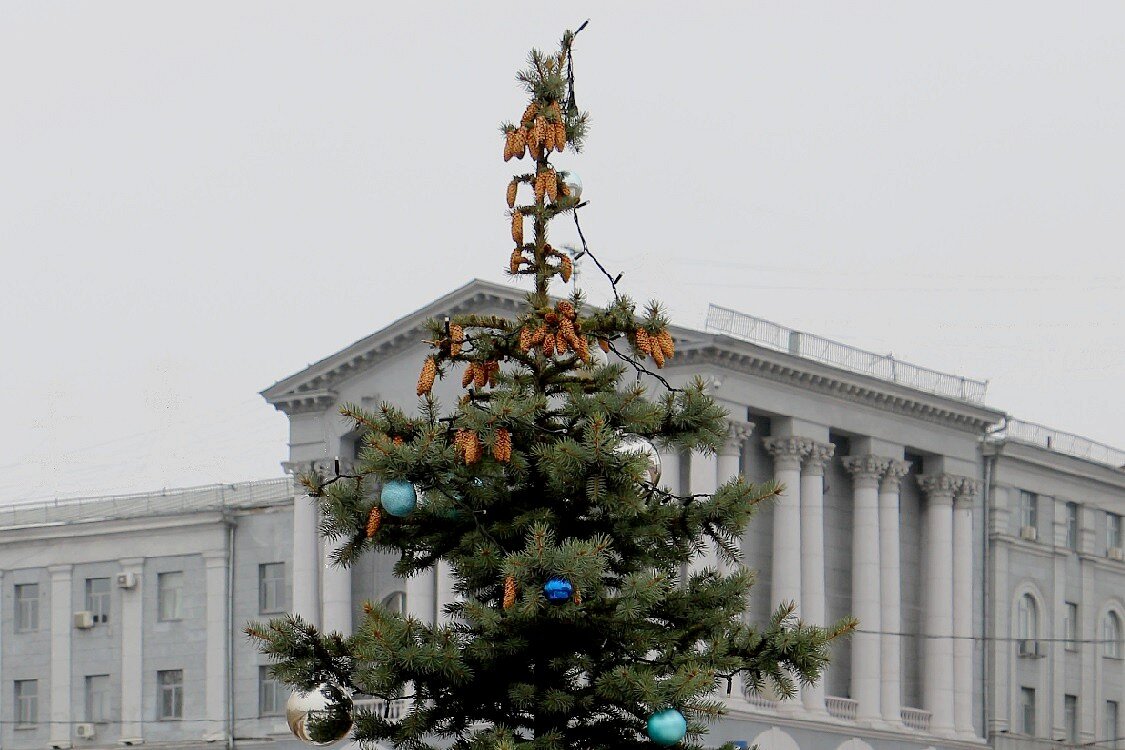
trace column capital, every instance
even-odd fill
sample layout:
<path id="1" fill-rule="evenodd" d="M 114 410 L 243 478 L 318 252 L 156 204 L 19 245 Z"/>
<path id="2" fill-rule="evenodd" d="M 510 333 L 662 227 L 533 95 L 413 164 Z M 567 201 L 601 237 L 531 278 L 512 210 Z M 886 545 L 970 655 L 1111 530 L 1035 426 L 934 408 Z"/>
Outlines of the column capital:
<path id="1" fill-rule="evenodd" d="M 917 476 L 917 481 L 920 488 L 930 501 L 942 501 L 951 503 L 953 495 L 958 492 L 964 477 L 943 473 L 941 474 L 925 474 Z"/>
<path id="2" fill-rule="evenodd" d="M 771 454 L 776 462 L 789 463 L 794 467 L 799 467 L 802 458 L 810 453 L 813 442 L 811 439 L 798 437 L 778 437 L 768 436 L 763 438 L 763 444 L 767 452 Z"/>
<path id="3" fill-rule="evenodd" d="M 844 467 L 852 476 L 856 486 L 875 486 L 887 471 L 894 459 L 869 454 L 857 456 L 846 456 L 841 459 Z"/>
<path id="4" fill-rule="evenodd" d="M 978 494 L 983 486 L 983 482 L 967 477 L 961 477 L 960 482 L 954 493 L 956 500 L 970 502 Z"/>
<path id="5" fill-rule="evenodd" d="M 901 484 L 901 479 L 907 475 L 911 467 L 911 462 L 896 459 L 891 461 L 881 481 L 881 490 L 888 491 L 898 492 Z"/>
<path id="6" fill-rule="evenodd" d="M 720 448 L 719 453 L 728 455 L 741 453 L 743 443 L 752 436 L 755 425 L 755 423 L 741 420 L 728 420 L 728 427 L 726 437 L 723 444 Z"/>
<path id="7" fill-rule="evenodd" d="M 808 451 L 804 456 L 803 461 L 803 471 L 804 475 L 817 476 L 823 475 L 825 465 L 834 455 L 835 445 L 831 443 L 823 443 L 812 441 Z"/>

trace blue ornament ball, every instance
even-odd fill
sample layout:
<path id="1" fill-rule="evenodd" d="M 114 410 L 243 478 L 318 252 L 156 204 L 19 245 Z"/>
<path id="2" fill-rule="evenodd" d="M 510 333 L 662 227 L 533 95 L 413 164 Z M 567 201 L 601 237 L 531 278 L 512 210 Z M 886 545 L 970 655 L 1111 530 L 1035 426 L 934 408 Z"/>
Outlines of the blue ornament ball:
<path id="1" fill-rule="evenodd" d="M 417 504 L 417 492 L 412 483 L 402 480 L 391 480 L 383 484 L 380 499 L 383 509 L 392 516 L 403 517 L 412 512 Z"/>
<path id="2" fill-rule="evenodd" d="M 647 722 L 647 734 L 656 744 L 667 747 L 678 743 L 685 737 L 687 730 L 687 722 L 683 715 L 677 710 L 672 707 L 658 712 L 650 716 Z"/>
<path id="3" fill-rule="evenodd" d="M 554 577 L 545 582 L 543 589 L 548 601 L 558 604 L 570 600 L 573 594 L 573 586 L 566 578 Z"/>
<path id="4" fill-rule="evenodd" d="M 572 171 L 567 171 L 563 181 L 567 188 L 568 193 L 568 197 L 573 198 L 576 202 L 580 201 L 583 187 L 581 179 L 577 173 Z"/>

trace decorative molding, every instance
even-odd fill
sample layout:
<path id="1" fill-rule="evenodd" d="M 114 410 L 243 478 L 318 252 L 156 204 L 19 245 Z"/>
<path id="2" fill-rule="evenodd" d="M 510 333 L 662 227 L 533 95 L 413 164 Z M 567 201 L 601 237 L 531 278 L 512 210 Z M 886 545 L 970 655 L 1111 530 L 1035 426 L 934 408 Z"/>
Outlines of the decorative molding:
<path id="1" fill-rule="evenodd" d="M 924 495 L 929 499 L 951 497 L 958 492 L 965 477 L 943 473 L 928 475 L 917 475 L 917 482 Z"/>
<path id="2" fill-rule="evenodd" d="M 983 482 L 967 477 L 962 477 L 960 485 L 955 493 L 958 500 L 964 499 L 969 501 L 978 494 L 983 486 Z"/>
<path id="3" fill-rule="evenodd" d="M 728 420 L 728 428 L 726 438 L 719 453 L 732 454 L 740 453 L 745 442 L 752 436 L 755 425 L 753 422 L 734 420 Z"/>
<path id="4" fill-rule="evenodd" d="M 813 441 L 807 454 L 805 455 L 802 466 L 802 470 L 805 475 L 814 476 L 823 476 L 825 465 L 833 458 L 835 449 L 835 444 L 829 443 L 822 443 Z"/>
<path id="5" fill-rule="evenodd" d="M 841 459 L 842 465 L 851 474 L 856 485 L 869 484 L 873 486 L 879 481 L 894 461 L 890 458 L 868 454 L 857 456 L 846 456 Z"/>
<path id="6" fill-rule="evenodd" d="M 908 475 L 912 464 L 908 461 L 900 460 L 891 460 L 886 472 L 883 476 L 881 482 L 881 491 L 898 492 L 901 487 L 901 479 Z"/>
<path id="7" fill-rule="evenodd" d="M 794 437 L 778 437 L 768 436 L 763 438 L 763 445 L 765 449 L 775 459 L 775 465 L 781 465 L 790 464 L 792 468 L 799 468 L 802 460 L 811 451 L 814 441 L 808 438 Z"/>

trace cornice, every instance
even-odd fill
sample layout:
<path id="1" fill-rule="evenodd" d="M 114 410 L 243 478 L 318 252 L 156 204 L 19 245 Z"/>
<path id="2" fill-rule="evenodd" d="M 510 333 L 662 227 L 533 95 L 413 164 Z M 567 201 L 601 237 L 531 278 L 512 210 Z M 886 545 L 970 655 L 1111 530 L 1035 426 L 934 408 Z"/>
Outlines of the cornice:
<path id="1" fill-rule="evenodd" d="M 772 350 L 723 335 L 707 334 L 707 339 L 682 347 L 669 365 L 677 368 L 710 365 L 828 395 L 850 403 L 858 403 L 872 408 L 943 425 L 959 431 L 980 435 L 1002 420 L 1005 414 L 1001 411 L 915 390 L 895 383 L 851 372 L 806 358 Z"/>

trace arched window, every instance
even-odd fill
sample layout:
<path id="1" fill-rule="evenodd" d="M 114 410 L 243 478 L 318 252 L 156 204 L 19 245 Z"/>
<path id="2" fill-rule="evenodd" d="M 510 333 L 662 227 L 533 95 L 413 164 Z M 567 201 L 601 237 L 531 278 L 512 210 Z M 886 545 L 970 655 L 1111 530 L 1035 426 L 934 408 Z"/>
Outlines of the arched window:
<path id="1" fill-rule="evenodd" d="M 1024 640 L 1034 640 L 1038 638 L 1038 617 L 1037 606 L 1031 594 L 1026 593 L 1019 598 L 1017 613 L 1017 638 Z"/>
<path id="2" fill-rule="evenodd" d="M 1121 625 L 1119 616 L 1115 612 L 1111 611 L 1106 614 L 1103 623 L 1103 630 L 1102 634 L 1103 646 L 1103 654 L 1109 657 L 1120 658 L 1122 650 L 1121 647 Z"/>

